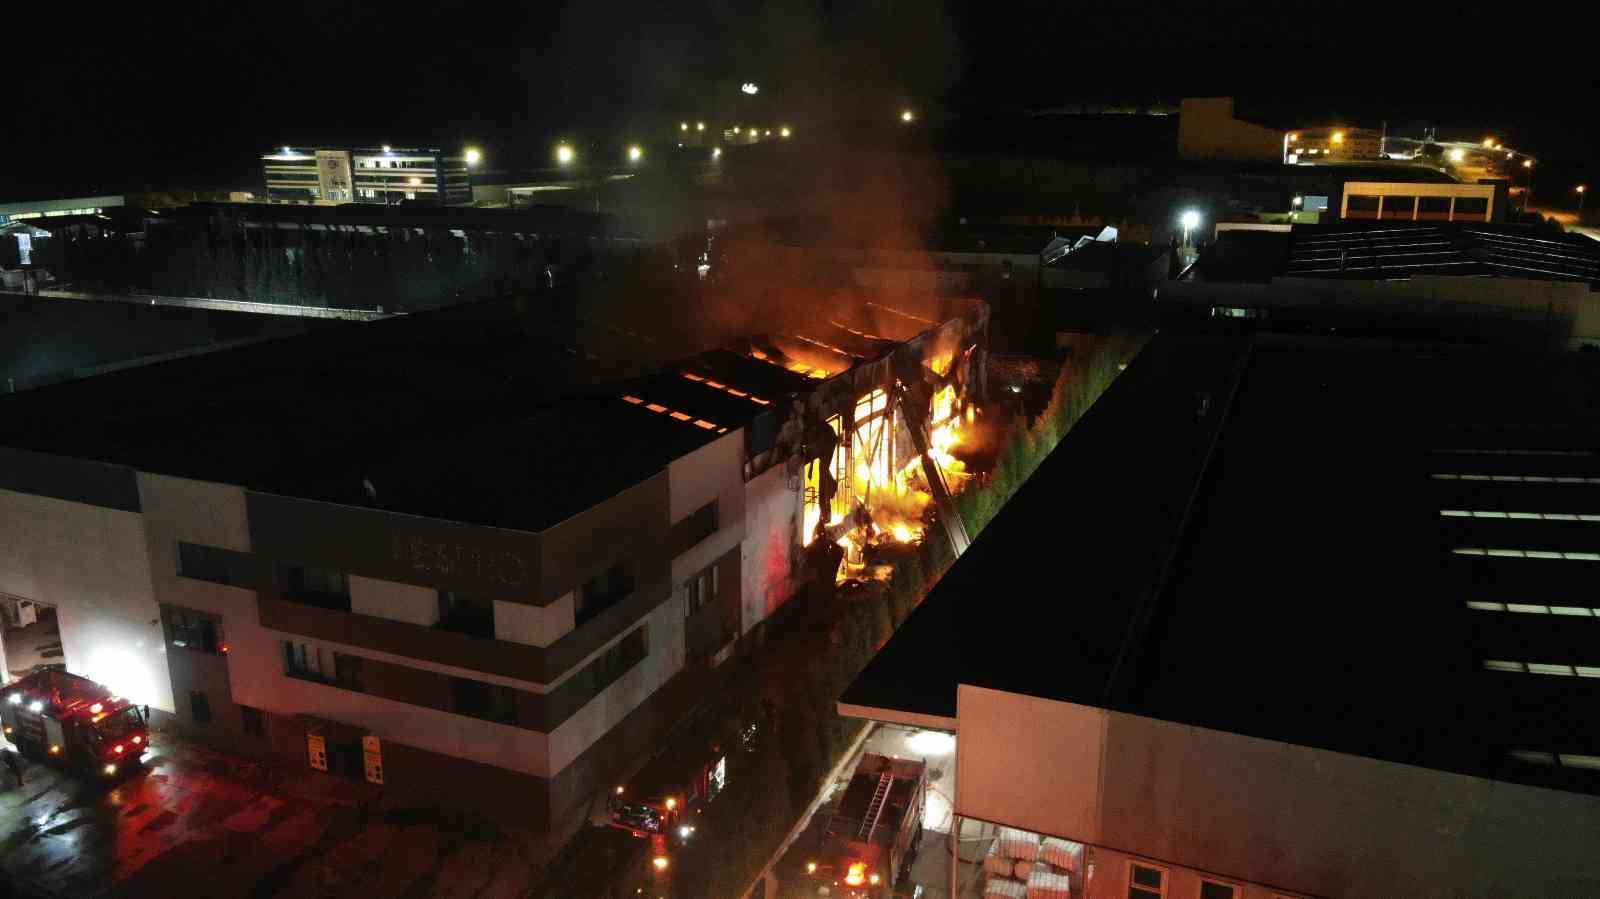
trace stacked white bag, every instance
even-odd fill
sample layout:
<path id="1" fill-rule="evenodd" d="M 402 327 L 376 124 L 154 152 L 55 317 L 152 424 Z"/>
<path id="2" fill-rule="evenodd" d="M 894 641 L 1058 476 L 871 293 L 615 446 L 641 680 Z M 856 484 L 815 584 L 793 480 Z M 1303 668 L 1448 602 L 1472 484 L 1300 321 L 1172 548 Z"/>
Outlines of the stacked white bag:
<path id="1" fill-rule="evenodd" d="M 993 876 L 989 876 L 984 887 L 983 899 L 1027 899 L 1028 891 L 1026 885 L 1019 881 Z"/>
<path id="2" fill-rule="evenodd" d="M 1033 868 L 1027 881 L 1025 899 L 1070 899 L 1070 884 L 1069 875 L 1053 871 L 1050 866 L 1040 863 Z"/>
<path id="3" fill-rule="evenodd" d="M 1057 870 L 1080 874 L 1083 849 L 1082 844 L 1047 836 L 1041 845 L 1039 859 Z"/>

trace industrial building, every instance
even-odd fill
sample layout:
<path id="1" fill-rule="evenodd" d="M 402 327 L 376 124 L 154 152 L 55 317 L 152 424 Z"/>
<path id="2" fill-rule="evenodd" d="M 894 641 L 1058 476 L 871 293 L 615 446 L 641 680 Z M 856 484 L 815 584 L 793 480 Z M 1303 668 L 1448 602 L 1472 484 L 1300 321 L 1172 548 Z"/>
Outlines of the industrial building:
<path id="1" fill-rule="evenodd" d="M 1583 352 L 1550 356 L 1403 342 L 1273 335 L 1234 339 L 1177 336 L 1164 328 L 1071 432 L 839 699 L 842 714 L 956 733 L 956 806 L 963 859 L 981 858 L 990 839 L 1004 858 L 1010 844 L 1058 850 L 1076 897 L 1246 899 L 1313 896 L 1592 895 L 1600 889 L 1600 732 L 1591 713 L 1600 676 L 1591 509 L 1600 475 L 1595 360 Z M 978 877 L 963 863 L 957 883 Z"/>
<path id="2" fill-rule="evenodd" d="M 1588 238 L 1536 226 L 1469 222 L 1358 221 L 1324 225 L 1275 226 L 1272 230 L 1222 230 L 1183 278 L 1162 284 L 1156 305 L 1163 325 L 1189 331 L 1227 329 L 1314 331 L 1444 339 L 1536 351 L 1565 349 L 1600 344 L 1600 245 Z M 1405 187 L 1418 192 L 1435 186 L 1418 184 Z"/>
<path id="3" fill-rule="evenodd" d="M 511 301 L 476 304 L 322 331 L 17 393 L 0 399 L 0 589 L 12 601 L 55 610 L 62 664 L 149 705 L 157 723 L 241 752 L 276 756 L 420 801 L 464 805 L 537 829 L 583 818 L 591 799 L 629 771 L 688 710 L 732 652 L 759 644 L 763 623 L 798 590 L 808 557 L 837 544 L 848 568 L 880 541 L 914 539 L 927 520 L 925 484 L 980 389 L 988 311 L 978 302 L 931 300 L 915 313 L 868 304 L 844 306 L 801 329 L 754 335 L 641 376 L 614 381 L 615 367 L 554 337 L 538 307 Z"/>
<path id="4" fill-rule="evenodd" d="M 271 201 L 327 204 L 356 203 L 391 205 L 406 201 L 424 201 L 442 205 L 471 203 L 469 151 L 451 155 L 436 147 L 402 148 L 388 146 L 361 148 L 298 148 L 285 146 L 261 157 L 267 196 Z"/>

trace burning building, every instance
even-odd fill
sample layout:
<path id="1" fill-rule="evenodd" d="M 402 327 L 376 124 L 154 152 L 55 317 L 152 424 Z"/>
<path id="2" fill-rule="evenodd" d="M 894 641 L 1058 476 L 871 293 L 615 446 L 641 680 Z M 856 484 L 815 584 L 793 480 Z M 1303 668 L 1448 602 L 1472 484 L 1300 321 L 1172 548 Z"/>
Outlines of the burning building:
<path id="1" fill-rule="evenodd" d="M 540 310 L 527 303 L 494 303 L 350 325 L 0 397 L 0 564 L 0 594 L 56 608 L 65 665 L 149 706 L 156 722 L 202 740 L 379 785 L 397 798 L 465 805 L 535 828 L 560 828 L 647 753 L 713 683 L 713 671 L 799 588 L 807 559 L 842 545 L 846 577 L 861 573 L 883 542 L 962 538 L 954 514 L 932 515 L 962 477 L 952 451 L 981 396 L 988 310 L 979 302 L 947 300 L 919 314 L 872 304 L 843 304 L 801 326 L 783 325 L 627 380 L 539 331 Z"/>

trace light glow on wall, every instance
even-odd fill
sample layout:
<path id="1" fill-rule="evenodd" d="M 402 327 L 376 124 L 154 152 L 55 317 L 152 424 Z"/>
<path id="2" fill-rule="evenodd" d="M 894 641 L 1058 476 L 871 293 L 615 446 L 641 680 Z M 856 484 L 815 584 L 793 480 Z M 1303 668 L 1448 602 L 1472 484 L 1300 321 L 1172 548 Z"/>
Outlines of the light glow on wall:
<path id="1" fill-rule="evenodd" d="M 157 680 L 146 661 L 134 653 L 111 646 L 102 646 L 90 650 L 86 656 L 87 662 L 81 666 L 74 666 L 75 672 L 105 686 L 114 693 L 140 705 L 159 704 L 160 694 Z"/>

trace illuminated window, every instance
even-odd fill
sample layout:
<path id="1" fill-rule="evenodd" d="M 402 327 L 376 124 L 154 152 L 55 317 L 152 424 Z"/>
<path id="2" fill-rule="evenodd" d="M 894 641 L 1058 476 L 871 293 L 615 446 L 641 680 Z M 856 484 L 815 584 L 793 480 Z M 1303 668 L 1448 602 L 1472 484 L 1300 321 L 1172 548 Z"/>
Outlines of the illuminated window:
<path id="1" fill-rule="evenodd" d="M 1167 894 L 1166 868 L 1135 862 L 1129 862 L 1129 876 L 1128 899 L 1164 899 Z"/>
<path id="2" fill-rule="evenodd" d="M 844 517 L 850 511 L 849 472 L 849 453 L 847 444 L 842 438 L 843 425 L 842 416 L 834 415 L 826 421 L 836 437 L 836 444 L 830 460 L 830 470 L 835 481 L 836 490 L 832 500 L 830 511 L 832 519 L 836 520 Z"/>

